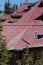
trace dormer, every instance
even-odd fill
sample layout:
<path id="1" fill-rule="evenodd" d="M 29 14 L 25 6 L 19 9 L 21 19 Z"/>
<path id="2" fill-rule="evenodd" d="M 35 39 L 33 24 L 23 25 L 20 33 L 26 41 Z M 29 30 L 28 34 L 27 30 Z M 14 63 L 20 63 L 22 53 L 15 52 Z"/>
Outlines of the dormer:
<path id="1" fill-rule="evenodd" d="M 43 7 L 43 0 L 41 0 L 41 1 L 38 7 Z"/>
<path id="2" fill-rule="evenodd" d="M 0 18 L 0 22 L 3 22 L 7 19 Z"/>
<path id="3" fill-rule="evenodd" d="M 9 21 L 8 23 L 15 23 L 13 21 Z"/>
<path id="4" fill-rule="evenodd" d="M 39 20 L 43 21 L 43 12 L 41 15 L 36 18 L 35 19 L 35 20 Z"/>
<path id="5" fill-rule="evenodd" d="M 23 12 L 26 12 L 30 10 L 29 7 L 28 9 L 24 9 Z"/>
<path id="6" fill-rule="evenodd" d="M 38 34 L 36 29 L 35 34 L 35 39 L 37 40 L 43 38 L 43 34 Z"/>
<path id="7" fill-rule="evenodd" d="M 12 15 L 11 18 L 18 19 L 19 19 L 23 16 L 21 15 Z"/>
<path id="8" fill-rule="evenodd" d="M 38 34 L 40 35 L 37 35 L 38 40 L 39 39 L 43 38 L 43 35 L 42 34 Z"/>

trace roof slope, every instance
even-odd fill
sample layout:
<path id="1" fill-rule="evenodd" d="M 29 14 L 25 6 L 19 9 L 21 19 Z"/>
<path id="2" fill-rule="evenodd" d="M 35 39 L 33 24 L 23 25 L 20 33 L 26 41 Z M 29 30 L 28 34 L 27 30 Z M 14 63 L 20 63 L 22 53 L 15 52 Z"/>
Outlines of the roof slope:
<path id="1" fill-rule="evenodd" d="M 41 20 L 35 20 L 35 18 L 41 15 L 42 15 L 43 11 L 43 6 L 42 8 L 38 7 L 41 1 L 39 1 L 35 6 L 30 9 L 30 11 L 28 11 L 25 15 L 24 13 L 23 17 L 19 20 L 18 21 L 15 25 L 43 25 Z M 21 21 L 22 21 L 22 22 L 21 23 Z"/>
<path id="2" fill-rule="evenodd" d="M 27 45 L 29 48 L 38 47 L 43 47 L 43 38 L 42 36 L 39 40 L 37 37 L 37 35 L 43 35 L 43 24 L 42 20 L 34 20 L 38 17 L 41 16 L 43 11 L 43 7 L 38 7 L 41 2 L 40 0 L 33 8 L 32 6 L 32 9 L 22 16 L 22 18 L 15 23 L 10 24 L 6 23 L 2 25 L 4 25 L 2 34 L 5 35 L 5 38 L 8 46 L 7 46 L 9 50 L 15 50 L 13 49 L 19 50 L 23 50 L 21 49 L 26 48 Z M 42 1 L 43 1 L 43 0 L 42 0 Z"/>
<path id="3" fill-rule="evenodd" d="M 42 22 L 42 20 L 35 20 L 36 17 L 37 19 L 37 17 L 42 15 L 43 10 L 43 6 L 42 8 L 38 7 L 41 1 L 40 1 L 34 6 L 25 14 L 15 23 L 10 24 L 8 23 L 4 23 L 4 25 L 43 25 Z M 18 12 L 18 14 L 19 14 L 19 13 Z M 21 23 L 21 21 L 22 21 L 22 22 Z"/>
<path id="4" fill-rule="evenodd" d="M 2 14 L 1 16 L 0 14 L 0 19 L 6 19 L 10 18 L 10 15 L 8 14 Z"/>
<path id="5" fill-rule="evenodd" d="M 22 6 L 19 7 L 17 11 L 16 11 L 12 14 L 11 15 L 7 14 L 4 14 L 0 16 L 0 18 L 2 18 L 6 19 L 4 23 L 2 24 L 7 25 L 5 24 L 10 25 L 8 22 L 10 21 L 15 22 L 13 24 L 20 19 L 15 18 L 11 17 L 15 15 L 15 16 L 19 15 L 17 16 L 23 15 L 27 12 L 23 11 L 26 9 L 30 9 L 28 7 L 28 5 L 32 3 L 23 3 Z M 11 25 L 12 25 L 12 24 L 11 23 Z"/>
<path id="6" fill-rule="evenodd" d="M 11 15 L 22 15 L 27 12 L 23 12 L 23 10 L 28 9 L 28 7 L 29 3 L 23 3 L 22 6 L 19 7 L 17 11 L 16 11 Z"/>

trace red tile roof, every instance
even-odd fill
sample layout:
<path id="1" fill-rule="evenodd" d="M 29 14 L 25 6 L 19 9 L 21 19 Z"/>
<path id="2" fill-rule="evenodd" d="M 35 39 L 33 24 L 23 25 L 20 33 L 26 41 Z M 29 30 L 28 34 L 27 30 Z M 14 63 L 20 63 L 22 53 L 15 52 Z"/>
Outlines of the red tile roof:
<path id="1" fill-rule="evenodd" d="M 22 18 L 20 18 L 15 24 L 15 22 L 11 24 L 12 23 L 8 24 L 10 23 L 5 23 L 2 25 L 30 25 L 28 26 L 33 25 L 43 25 L 42 23 L 43 23 L 41 20 L 35 20 L 35 18 L 41 15 L 43 11 L 43 8 L 39 8 L 38 5 L 39 5 L 41 1 L 39 1 L 35 6 L 30 9 L 27 13 L 22 16 Z"/>
<path id="2" fill-rule="evenodd" d="M 18 10 L 13 13 L 12 15 L 16 15 L 14 14 L 18 15 L 22 15 L 27 12 L 23 12 L 23 10 L 28 9 L 28 7 L 29 3 L 23 3 L 22 6 L 20 6 Z"/>
<path id="3" fill-rule="evenodd" d="M 43 0 L 39 0 L 42 1 L 43 1 Z"/>
<path id="4" fill-rule="evenodd" d="M 8 14 L 4 14 L 0 15 L 0 20 L 1 18 L 6 19 L 10 18 L 10 15 Z"/>
<path id="5" fill-rule="evenodd" d="M 38 5 L 40 4 L 40 0 L 35 6 L 31 8 L 31 10 L 27 12 L 27 13 L 23 15 L 23 17 L 19 20 L 18 21 L 15 25 L 43 25 L 41 20 L 35 20 L 35 18 L 42 14 L 43 10 L 43 8 L 39 8 Z M 21 21 L 22 21 L 22 22 L 21 23 Z"/>
<path id="6" fill-rule="evenodd" d="M 37 31 L 37 35 L 40 34 L 42 34 L 43 36 L 43 26 L 4 26 L 3 29 L 3 33 L 2 33 L 5 37 L 6 41 L 8 44 L 7 43 L 9 50 L 15 50 L 13 49 L 20 50 L 21 50 L 26 47 L 27 44 L 28 46 L 29 47 L 42 47 L 43 45 L 43 38 L 39 39 L 36 39 L 35 32 L 36 34 L 36 29 Z M 26 44 L 25 40 L 26 41 L 28 42 Z M 25 41 L 23 41 L 24 39 Z"/>
<path id="7" fill-rule="evenodd" d="M 7 24 L 9 22 L 13 22 L 14 21 L 13 17 L 12 19 L 10 14 L 2 14 L 0 17 L 0 19 L 5 19 L 5 21 L 1 24 Z"/>
<path id="8" fill-rule="evenodd" d="M 19 34 L 25 34 L 23 33 L 25 32 L 22 33 L 22 32 L 26 27 L 27 26 L 20 27 L 22 26 L 4 26 L 3 29 L 3 33 L 2 31 L 3 36 L 5 36 L 6 41 L 8 44 L 9 46 L 9 42 L 12 41 L 13 43 L 12 39 L 14 38 L 16 40 L 17 35 L 19 38 Z M 22 36 L 23 35 L 21 35 L 21 36 Z M 12 45 L 12 44 L 11 43 L 11 45 Z M 15 46 L 15 45 L 14 44 L 14 46 Z"/>
<path id="9" fill-rule="evenodd" d="M 23 15 L 24 14 L 23 10 L 28 8 L 28 4 L 30 3 L 25 3 L 20 7 L 18 7 L 20 8 L 11 15 Z M 17 21 L 19 19 L 14 19 L 10 17 L 12 16 L 8 14 L 4 14 L 0 16 L 0 18 L 7 19 L 3 24 L 5 25 L 8 24 L 9 26 L 9 23 L 7 22 L 11 21 L 15 21 L 16 20 Z M 26 13 L 26 12 L 25 11 L 25 13 Z M 12 24 L 11 23 L 11 25 L 12 25 Z"/>
<path id="10" fill-rule="evenodd" d="M 29 48 L 38 47 L 43 47 L 43 38 L 37 39 L 36 36 L 36 29 L 37 31 L 37 35 L 40 34 L 42 34 L 43 36 L 43 22 L 40 20 L 35 20 L 35 18 L 41 15 L 43 11 L 43 8 L 39 8 L 38 5 L 39 5 L 41 1 L 40 1 L 33 7 L 31 7 L 33 8 L 21 17 L 23 18 L 19 19 L 16 23 L 11 23 L 9 24 L 8 22 L 3 24 L 4 26 L 3 25 L 3 30 L 2 34 L 5 35 L 5 39 L 7 43 L 7 46 L 9 50 L 15 50 L 13 49 L 19 50 L 23 50 L 21 49 L 26 48 L 27 45 Z"/>
<path id="11" fill-rule="evenodd" d="M 35 27 L 34 29 L 34 26 L 32 30 L 32 27 L 28 27 L 27 31 L 25 32 L 23 36 L 16 45 L 15 48 L 15 49 L 19 50 L 27 47 L 25 46 L 28 45 L 28 47 L 32 47 L 30 48 L 35 47 L 39 47 L 43 46 L 43 38 L 39 39 L 40 40 L 36 39 L 35 34 L 36 28 L 38 30 L 37 33 L 38 34 L 43 34 L 43 29 L 41 29 L 40 28 L 40 27 Z M 27 43 L 22 40 L 23 38 L 26 42 L 27 40 Z M 41 28 L 43 27 L 43 26 L 41 27 Z M 40 31 L 41 31 L 41 32 L 40 33 Z M 23 43 L 22 44 L 22 42 L 23 42 Z M 14 47 L 13 46 L 13 48 L 14 48 Z"/>

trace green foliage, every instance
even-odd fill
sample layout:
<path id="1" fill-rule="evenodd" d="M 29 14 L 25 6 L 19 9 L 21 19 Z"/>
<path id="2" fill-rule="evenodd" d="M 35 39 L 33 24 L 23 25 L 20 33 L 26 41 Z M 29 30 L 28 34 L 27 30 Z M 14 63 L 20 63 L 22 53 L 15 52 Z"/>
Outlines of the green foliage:
<path id="1" fill-rule="evenodd" d="M 43 65 L 43 51 L 42 49 L 41 56 L 41 62 Z"/>
<path id="2" fill-rule="evenodd" d="M 14 4 L 10 9 L 11 9 L 11 13 L 15 12 L 18 8 L 18 5 Z"/>
<path id="3" fill-rule="evenodd" d="M 34 65 L 43 65 L 43 51 L 41 51 L 40 58 L 37 56 L 37 60 L 36 60 Z"/>
<path id="4" fill-rule="evenodd" d="M 7 14 L 11 14 L 12 13 L 18 9 L 18 5 L 15 4 L 11 7 L 10 1 L 8 0 L 9 1 L 5 3 L 4 8 L 4 13 Z"/>
<path id="5" fill-rule="evenodd" d="M 0 22 L 3 22 L 7 19 L 2 19 L 1 17 Z"/>
<path id="6" fill-rule="evenodd" d="M 11 1 L 7 0 L 9 1 L 5 3 L 4 8 L 4 13 L 8 14 L 12 13 L 10 11 L 10 5 L 11 7 L 10 2 Z"/>
<path id="7" fill-rule="evenodd" d="M 35 56 L 37 57 L 35 61 L 34 57 L 32 53 L 31 52 L 31 55 L 29 51 L 27 47 L 25 50 L 24 48 L 23 56 L 22 60 L 18 60 L 17 63 L 17 65 L 43 65 L 43 52 L 42 50 L 40 54 L 40 52 Z M 34 64 L 34 62 L 35 62 L 35 63 Z"/>
<path id="8" fill-rule="evenodd" d="M 0 14 L 3 13 L 0 9 Z"/>
<path id="9" fill-rule="evenodd" d="M 16 5 L 16 11 L 18 9 L 18 5 Z"/>
<path id="10" fill-rule="evenodd" d="M 20 6 L 22 6 L 22 3 L 20 3 Z"/>
<path id="11" fill-rule="evenodd" d="M 22 61 L 22 65 L 29 65 L 31 63 L 32 65 L 32 59 L 33 61 L 32 54 L 31 55 L 28 49 L 29 48 L 27 48 L 23 50 L 25 51 L 24 52 Z"/>
<path id="12" fill-rule="evenodd" d="M 22 2 L 21 0 L 20 6 L 22 6 Z"/>
<path id="13" fill-rule="evenodd" d="M 8 65 L 9 59 L 11 55 L 10 54 L 7 49 L 7 44 L 4 39 L 1 33 L 2 32 L 1 28 L 2 30 L 2 26 L 0 21 L 0 65 Z"/>
<path id="14" fill-rule="evenodd" d="M 17 63 L 17 65 L 21 65 L 21 61 L 19 60 L 15 63 Z"/>
<path id="15" fill-rule="evenodd" d="M 1 9 L 0 12 L 1 15 L 3 13 Z M 1 4 L 0 6 L 1 8 Z"/>
<path id="16" fill-rule="evenodd" d="M 0 25 L 0 31 L 2 31 L 2 27 Z"/>
<path id="17" fill-rule="evenodd" d="M 28 0 L 25 1 L 28 2 Z"/>
<path id="18" fill-rule="evenodd" d="M 28 49 L 29 48 L 26 48 L 25 50 L 24 48 L 23 56 L 21 61 L 17 61 L 17 64 L 20 65 L 30 65 L 31 64 L 32 65 L 33 63 L 32 52 L 31 55 Z"/>
<path id="19" fill-rule="evenodd" d="M 31 7 L 34 6 L 36 3 L 32 3 L 27 6 Z"/>
<path id="20" fill-rule="evenodd" d="M 6 44 L 7 43 L 3 42 L 0 44 L 0 56 L 1 54 L 0 63 L 2 65 L 8 65 L 6 64 L 10 61 L 9 60 L 10 55 L 7 49 L 6 48 Z"/>
<path id="21" fill-rule="evenodd" d="M 16 5 L 15 3 L 12 7 L 13 10 L 16 11 Z"/>

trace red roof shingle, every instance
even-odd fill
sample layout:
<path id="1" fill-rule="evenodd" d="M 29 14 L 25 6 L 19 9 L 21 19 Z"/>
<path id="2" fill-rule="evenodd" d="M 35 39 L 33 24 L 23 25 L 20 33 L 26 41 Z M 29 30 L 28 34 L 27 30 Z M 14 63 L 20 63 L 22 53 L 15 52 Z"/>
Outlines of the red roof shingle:
<path id="1" fill-rule="evenodd" d="M 43 47 L 43 37 L 39 39 L 36 38 L 36 29 L 37 31 L 37 35 L 40 34 L 38 35 L 43 35 L 43 24 L 42 20 L 36 20 L 34 19 L 41 15 L 43 11 L 43 6 L 42 8 L 38 7 L 41 1 L 39 1 L 35 6 L 30 9 L 30 11 L 29 11 L 25 14 L 23 15 L 21 19 L 20 19 L 15 23 L 10 23 L 6 22 L 8 23 L 3 23 L 3 30 L 2 34 L 5 35 L 6 43 L 7 41 L 7 46 L 9 50 L 15 50 L 13 49 L 19 50 L 23 50 L 21 49 L 26 48 L 26 44 L 29 48 L 38 47 Z M 21 9 L 18 10 L 19 12 L 23 10 Z M 25 7 L 27 7 L 26 5 Z M 23 5 L 22 6 L 23 8 Z M 14 14 L 14 13 L 13 12 L 13 14 Z M 18 12 L 18 14 L 19 14 L 19 13 Z M 43 1 L 43 0 L 42 0 L 42 1 Z"/>

